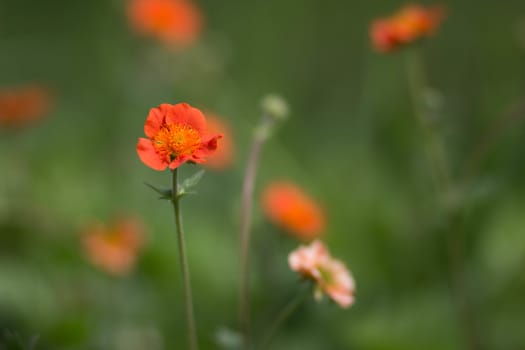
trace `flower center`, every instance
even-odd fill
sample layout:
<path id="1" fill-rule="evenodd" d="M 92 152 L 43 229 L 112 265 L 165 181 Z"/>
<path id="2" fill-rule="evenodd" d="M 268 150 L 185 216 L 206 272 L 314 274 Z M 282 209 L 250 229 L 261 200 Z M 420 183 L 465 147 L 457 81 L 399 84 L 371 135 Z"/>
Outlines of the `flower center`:
<path id="1" fill-rule="evenodd" d="M 331 285 L 333 282 L 334 284 L 334 278 L 332 272 L 327 269 L 323 266 L 319 266 L 318 269 L 321 275 L 321 277 L 323 281 L 326 285 Z"/>
<path id="2" fill-rule="evenodd" d="M 201 138 L 199 132 L 189 125 L 180 123 L 178 124 L 170 124 L 163 126 L 159 132 L 153 137 L 153 144 L 158 153 L 169 162 L 181 156 L 189 156 L 201 146 Z"/>

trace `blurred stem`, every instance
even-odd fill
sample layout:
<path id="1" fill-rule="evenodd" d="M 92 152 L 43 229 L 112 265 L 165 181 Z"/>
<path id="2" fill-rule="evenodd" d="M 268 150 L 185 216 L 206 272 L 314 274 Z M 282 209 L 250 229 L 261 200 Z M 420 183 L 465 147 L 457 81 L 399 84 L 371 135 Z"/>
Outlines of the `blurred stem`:
<path id="1" fill-rule="evenodd" d="M 519 122 L 522 122 L 525 116 L 525 98 L 521 97 L 498 116 L 496 118 L 485 131 L 482 135 L 479 141 L 464 163 L 463 174 L 464 182 L 468 182 L 472 178 L 476 176 L 482 163 L 490 152 L 497 144 L 505 133 Z"/>
<path id="2" fill-rule="evenodd" d="M 2 170 L 5 180 L 0 186 L 0 222 L 4 219 L 8 221 L 13 219 L 19 209 L 23 208 L 23 200 L 26 194 L 21 192 L 25 188 L 25 183 L 31 179 L 26 178 L 25 174 L 31 174 L 31 170 L 27 169 L 28 162 L 23 162 L 28 158 L 23 154 L 22 139 L 22 135 L 21 130 L 15 127 L 0 129 L 0 140 L 2 140 L 0 147 L 4 152 L 0 153 L 0 160 L 7 166 Z"/>
<path id="3" fill-rule="evenodd" d="M 178 243 L 179 257 L 179 262 L 183 279 L 184 295 L 186 310 L 187 332 L 191 350 L 198 350 L 198 346 L 194 314 L 188 262 L 186 251 L 185 239 L 182 222 L 182 217 L 180 207 L 180 202 L 178 176 L 178 170 L 177 168 L 172 171 L 172 198 L 171 200 L 173 205 L 176 225 L 176 230 Z"/>
<path id="4" fill-rule="evenodd" d="M 428 114 L 428 109 L 425 103 L 425 91 L 427 87 L 423 61 L 420 52 L 416 47 L 411 50 L 407 50 L 406 56 L 407 70 L 409 84 L 415 116 L 417 118 L 423 133 L 425 147 L 432 171 L 431 172 L 436 190 L 439 196 L 443 194 L 448 195 L 451 189 L 450 170 L 446 158 L 441 138 Z"/>
<path id="5" fill-rule="evenodd" d="M 269 347 L 271 341 L 278 330 L 283 324 L 298 308 L 306 299 L 307 296 L 311 294 L 310 288 L 304 288 L 304 290 L 298 292 L 281 311 L 276 318 L 271 324 L 259 346 L 257 350 L 263 350 Z"/>
<path id="6" fill-rule="evenodd" d="M 451 173 L 440 134 L 430 118 L 428 108 L 425 102 L 425 92 L 427 85 L 423 61 L 417 47 L 407 51 L 406 60 L 409 84 L 415 114 L 420 124 L 423 133 L 425 145 L 438 198 L 438 205 L 445 206 L 443 211 L 446 219 L 447 237 L 447 253 L 449 265 L 449 274 L 452 297 L 457 309 L 457 317 L 467 344 L 468 349 L 473 350 L 481 349 L 479 338 L 474 325 L 472 312 L 468 298 L 468 291 L 465 278 L 464 255 L 463 218 L 461 209 L 450 203 L 454 188 L 451 179 Z"/>
<path id="7" fill-rule="evenodd" d="M 274 122 L 274 118 L 272 118 L 265 113 L 263 113 L 261 120 L 256 130 L 249 155 L 242 190 L 241 208 L 240 229 L 240 277 L 239 312 L 239 325 L 243 340 L 243 348 L 248 349 L 250 344 L 249 335 L 249 257 L 251 217 L 254 187 L 257 169 L 263 144 L 266 140 Z"/>

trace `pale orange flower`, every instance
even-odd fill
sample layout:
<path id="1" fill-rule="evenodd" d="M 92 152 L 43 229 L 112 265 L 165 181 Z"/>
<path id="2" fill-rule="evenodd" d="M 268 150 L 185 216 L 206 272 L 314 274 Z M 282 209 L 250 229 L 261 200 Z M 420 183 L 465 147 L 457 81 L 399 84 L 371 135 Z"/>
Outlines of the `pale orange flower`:
<path id="1" fill-rule="evenodd" d="M 139 33 L 145 35 L 154 37 L 169 45 L 186 46 L 196 41 L 202 31 L 203 21 L 201 13 L 199 9 L 192 0 L 129 0 L 128 14 L 132 27 Z"/>
<path id="2" fill-rule="evenodd" d="M 207 161 L 204 165 L 212 169 L 220 171 L 229 168 L 233 165 L 235 154 L 235 149 L 233 141 L 233 134 L 229 124 L 223 119 L 211 113 L 206 113 L 207 127 L 209 133 L 223 135 L 219 146 L 213 153 L 208 156 Z"/>
<path id="3" fill-rule="evenodd" d="M 370 35 L 373 45 L 379 52 L 389 52 L 404 45 L 409 44 L 421 38 L 432 35 L 441 23 L 444 17 L 444 11 L 442 7 L 436 6 L 430 8 L 426 8 L 420 5 L 412 4 L 406 6 L 390 17 L 376 20 L 371 24 Z"/>
<path id="4" fill-rule="evenodd" d="M 0 125 L 11 126 L 18 126 L 41 118 L 49 111 L 51 103 L 51 99 L 49 91 L 45 87 L 34 85 L 8 89 L 4 89 L 0 90 Z"/>
<path id="5" fill-rule="evenodd" d="M 355 283 L 352 276 L 344 264 L 340 261 L 331 257 L 325 245 L 317 239 L 308 246 L 302 246 L 291 252 L 288 258 L 289 265 L 292 270 L 297 272 L 304 277 L 313 281 L 316 286 L 316 290 L 315 297 L 319 300 L 324 292 L 336 303 L 343 308 L 347 308 L 354 303 Z"/>
<path id="6" fill-rule="evenodd" d="M 269 219 L 274 223 L 296 237 L 303 240 L 310 240 L 319 236 L 325 228 L 325 216 L 323 211 L 319 205 L 307 194 L 300 188 L 294 184 L 289 182 L 274 182 L 265 188 L 262 198 L 262 207 Z"/>
<path id="7" fill-rule="evenodd" d="M 102 269 L 111 274 L 120 276 L 128 274 L 133 268 L 140 250 L 142 248 L 144 239 L 142 226 L 137 221 L 130 219 L 121 219 L 112 223 L 109 227 L 102 224 L 97 224 L 92 227 L 84 234 L 82 243 L 86 255 L 92 264 Z"/>

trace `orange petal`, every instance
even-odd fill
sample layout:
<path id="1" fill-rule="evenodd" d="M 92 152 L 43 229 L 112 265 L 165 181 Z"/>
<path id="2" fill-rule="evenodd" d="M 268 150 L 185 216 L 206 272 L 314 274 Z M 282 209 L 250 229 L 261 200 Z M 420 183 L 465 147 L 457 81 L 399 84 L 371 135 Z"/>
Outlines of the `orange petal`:
<path id="1" fill-rule="evenodd" d="M 213 153 L 208 156 L 207 166 L 215 170 L 225 170 L 233 165 L 235 156 L 235 147 L 233 139 L 233 134 L 231 128 L 225 120 L 210 113 L 206 113 L 207 129 L 207 133 L 214 135 L 219 134 L 223 135 L 219 146 Z M 207 137 L 203 138 L 207 140 Z"/>
<path id="2" fill-rule="evenodd" d="M 205 118 L 203 114 L 199 109 L 191 107 L 188 103 L 179 103 L 171 106 L 166 116 L 166 120 L 172 123 L 178 123 L 185 124 L 189 125 L 199 132 L 201 135 L 205 134 L 206 128 L 206 123 Z"/>
<path id="3" fill-rule="evenodd" d="M 214 152 L 217 148 L 218 139 L 222 138 L 222 135 L 215 135 L 204 142 L 202 143 L 200 148 L 195 151 L 192 155 L 192 158 L 195 162 L 200 163 L 207 162 L 203 158 L 207 157 Z"/>
<path id="4" fill-rule="evenodd" d="M 165 170 L 168 164 L 164 161 L 161 158 L 156 151 L 153 145 L 151 140 L 143 138 L 139 138 L 137 146 L 137 152 L 142 162 L 146 165 L 152 168 L 152 169 L 160 171 Z"/>
<path id="5" fill-rule="evenodd" d="M 175 158 L 169 165 L 169 168 L 173 170 L 174 169 L 175 169 L 189 160 L 189 158 L 187 157 L 177 157 L 179 158 Z"/>
<path id="6" fill-rule="evenodd" d="M 145 123 L 144 128 L 145 135 L 150 138 L 152 138 L 157 134 L 164 122 L 164 115 L 162 109 L 162 105 L 157 108 L 151 108 Z"/>

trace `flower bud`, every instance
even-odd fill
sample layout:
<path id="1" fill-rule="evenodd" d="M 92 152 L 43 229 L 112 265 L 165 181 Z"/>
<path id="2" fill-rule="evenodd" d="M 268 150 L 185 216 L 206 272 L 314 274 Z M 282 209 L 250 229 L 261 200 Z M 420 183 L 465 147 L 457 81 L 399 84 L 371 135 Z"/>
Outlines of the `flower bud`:
<path id="1" fill-rule="evenodd" d="M 282 120 L 286 119 L 289 113 L 288 103 L 279 95 L 270 94 L 264 97 L 261 105 L 264 113 L 276 120 Z"/>

